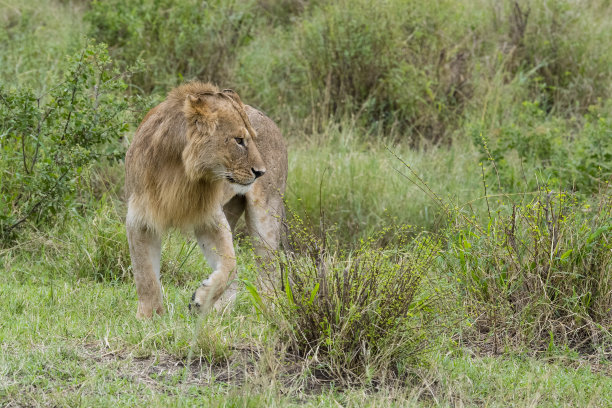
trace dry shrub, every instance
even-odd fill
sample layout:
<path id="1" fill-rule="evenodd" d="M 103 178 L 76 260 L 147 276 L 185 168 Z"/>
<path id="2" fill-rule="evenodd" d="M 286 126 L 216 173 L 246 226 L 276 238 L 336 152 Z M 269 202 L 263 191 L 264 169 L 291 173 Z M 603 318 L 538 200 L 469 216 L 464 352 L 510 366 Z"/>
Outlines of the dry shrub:
<path id="1" fill-rule="evenodd" d="M 438 292 L 428 286 L 427 273 L 438 250 L 438 244 L 429 237 L 419 236 L 409 239 L 408 228 L 388 229 L 361 243 L 357 250 L 349 252 L 331 251 L 326 244 L 326 240 L 311 233 L 300 219 L 293 215 L 289 236 L 289 248 L 279 259 L 282 281 L 273 288 L 274 295 L 258 303 L 267 316 L 280 330 L 290 344 L 290 351 L 308 366 L 319 377 L 344 383 L 365 383 L 392 380 L 404 381 L 413 368 L 422 362 L 422 357 L 437 327 L 432 325 Z M 392 243 L 383 248 L 377 244 L 383 240 L 388 241 L 392 235 Z"/>

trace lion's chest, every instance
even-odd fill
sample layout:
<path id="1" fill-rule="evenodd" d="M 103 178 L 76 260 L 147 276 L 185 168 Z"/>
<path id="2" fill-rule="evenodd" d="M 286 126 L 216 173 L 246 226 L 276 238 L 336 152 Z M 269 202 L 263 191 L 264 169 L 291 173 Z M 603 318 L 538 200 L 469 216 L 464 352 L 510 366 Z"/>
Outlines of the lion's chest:
<path id="1" fill-rule="evenodd" d="M 208 221 L 216 208 L 222 205 L 224 193 L 222 182 L 191 182 L 182 178 L 171 178 L 167 173 L 164 177 L 158 177 L 142 194 L 132 197 L 130 203 L 140 214 L 146 218 L 147 223 L 154 225 L 162 231 L 171 228 L 176 228 L 184 230 L 190 229 Z"/>

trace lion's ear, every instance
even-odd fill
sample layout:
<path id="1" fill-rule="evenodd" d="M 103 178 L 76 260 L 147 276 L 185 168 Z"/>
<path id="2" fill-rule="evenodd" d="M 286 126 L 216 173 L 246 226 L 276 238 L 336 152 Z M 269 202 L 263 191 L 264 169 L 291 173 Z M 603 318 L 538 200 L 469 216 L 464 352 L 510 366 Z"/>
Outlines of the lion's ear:
<path id="1" fill-rule="evenodd" d="M 191 94 L 186 97 L 183 109 L 184 115 L 189 122 L 194 123 L 200 132 L 211 132 L 216 127 L 217 115 L 202 96 L 198 95 L 191 95 Z"/>
<path id="2" fill-rule="evenodd" d="M 222 93 L 226 94 L 234 99 L 239 100 L 240 100 L 239 96 L 238 95 L 234 90 L 230 89 L 224 89 L 223 88 Z"/>
<path id="3" fill-rule="evenodd" d="M 244 106 L 239 96 L 234 90 L 230 89 L 226 89 L 222 90 L 222 93 L 230 97 L 242 107 L 244 107 Z"/>
<path id="4" fill-rule="evenodd" d="M 198 106 L 199 104 L 200 106 L 203 101 L 202 98 L 198 96 L 196 96 L 189 94 L 187 97 L 188 102 L 194 107 Z"/>

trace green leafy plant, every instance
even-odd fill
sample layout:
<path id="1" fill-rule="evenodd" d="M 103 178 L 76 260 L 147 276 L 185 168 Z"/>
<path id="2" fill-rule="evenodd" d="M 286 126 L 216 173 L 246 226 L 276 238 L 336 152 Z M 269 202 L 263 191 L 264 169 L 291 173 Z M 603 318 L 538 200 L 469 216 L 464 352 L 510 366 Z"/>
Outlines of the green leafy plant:
<path id="1" fill-rule="evenodd" d="M 82 181 L 83 172 L 94 162 L 103 158 L 113 159 L 123 155 L 124 149 L 121 139 L 127 128 L 126 119 L 128 100 L 121 95 L 125 87 L 122 75 L 112 64 L 104 45 L 91 44 L 70 59 L 70 66 L 62 82 L 54 85 L 47 94 L 37 95 L 31 90 L 26 88 L 14 89 L 0 88 L 0 148 L 2 152 L 0 179 L 0 237 L 5 242 L 14 238 L 20 228 L 26 225 L 40 225 L 54 218 L 68 215 L 78 208 L 78 194 Z"/>
<path id="2" fill-rule="evenodd" d="M 589 108 L 589 112 L 584 118 L 584 124 L 577 128 L 561 118 L 548 115 L 538 102 L 523 102 L 512 121 L 496 128 L 492 134 L 484 136 L 480 126 L 474 126 L 471 130 L 473 143 L 480 149 L 482 162 L 487 164 L 487 180 L 493 186 L 500 188 L 502 192 L 515 191 L 522 188 L 533 191 L 546 184 L 586 193 L 594 193 L 605 187 L 612 176 L 612 118 L 606 105 L 594 105 Z"/>
<path id="3" fill-rule="evenodd" d="M 531 190 L 536 190 L 538 181 L 532 175 L 541 175 L 540 183 L 549 182 L 551 178 L 558 175 L 558 168 L 567 164 L 567 157 L 570 153 L 567 147 L 569 139 L 566 135 L 568 130 L 565 122 L 553 117 L 548 117 L 538 102 L 523 102 L 520 107 L 516 109 L 516 115 L 511 122 L 496 128 L 493 135 L 483 135 L 480 126 L 475 126 L 472 130 L 472 137 L 474 144 L 480 149 L 482 162 L 488 164 L 488 182 L 504 191 L 515 191 L 526 181 L 527 185 L 522 187 Z M 527 180 L 524 168 L 528 169 L 531 177 Z M 523 167 L 515 164 L 517 160 Z"/>
<path id="4" fill-rule="evenodd" d="M 612 178 L 612 114 L 612 102 L 608 101 L 607 105 L 594 105 L 589 108 L 589 113 L 585 116 L 586 122 L 579 135 L 572 150 L 569 160 L 563 168 L 568 179 L 572 180 L 573 186 L 589 191 L 597 191 L 607 189 Z"/>
<path id="5" fill-rule="evenodd" d="M 494 351 L 498 352 L 505 346 L 515 344 L 528 344 L 541 351 L 549 349 L 551 345 L 560 348 L 566 346 L 579 351 L 592 352 L 601 347 L 609 347 L 612 341 L 612 243 L 609 238 L 612 227 L 612 196 L 603 193 L 593 205 L 580 202 L 576 197 L 562 192 L 544 191 L 529 202 L 493 213 L 487 226 L 476 228 L 467 225 L 454 231 L 447 256 L 451 270 L 463 292 L 462 297 L 470 314 L 474 330 L 470 333 L 484 336 L 493 343 Z"/>

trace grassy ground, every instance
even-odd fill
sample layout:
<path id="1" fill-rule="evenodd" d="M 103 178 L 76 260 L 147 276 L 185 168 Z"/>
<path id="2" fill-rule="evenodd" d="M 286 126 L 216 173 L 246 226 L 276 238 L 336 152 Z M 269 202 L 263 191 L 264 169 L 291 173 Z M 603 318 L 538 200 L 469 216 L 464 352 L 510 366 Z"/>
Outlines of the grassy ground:
<path id="1" fill-rule="evenodd" d="M 141 321 L 134 318 L 136 296 L 131 282 L 97 282 L 85 279 L 77 280 L 45 276 L 44 265 L 38 266 L 41 270 L 16 262 L 4 273 L 0 288 L 1 332 L 2 352 L 0 358 L 0 398 L 3 406 L 255 406 L 373 406 L 485 405 L 490 406 L 607 406 L 611 404 L 612 379 L 609 365 L 593 366 L 570 355 L 558 355 L 542 360 L 514 354 L 503 357 L 478 357 L 461 348 L 451 348 L 441 345 L 431 351 L 430 365 L 417 370 L 410 387 L 383 389 L 373 393 L 357 389 L 337 390 L 324 381 L 315 382 L 283 351 L 283 346 L 268 325 L 258 318 L 245 292 L 241 293 L 234 310 L 221 314 L 216 313 L 201 322 L 186 312 L 190 288 L 171 284 L 164 285 L 167 314 L 150 321 Z M 22 267 L 31 270 L 27 278 L 19 277 Z"/>
<path id="2" fill-rule="evenodd" d="M 554 350 L 537 359 L 527 350 L 508 349 L 506 354 L 494 355 L 465 346 L 461 338 L 461 325 L 438 337 L 430 346 L 423 364 L 410 371 L 403 386 L 384 385 L 373 389 L 335 384 L 316 374 L 316 361 L 305 362 L 293 356 L 280 332 L 257 312 L 248 292 L 242 287 L 234 307 L 200 319 L 188 312 L 188 300 L 199 279 L 209 271 L 199 252 L 181 235 L 173 234 L 164 241 L 162 265 L 166 314 L 148 321 L 135 319 L 136 293 L 127 271 L 129 260 L 125 258 L 120 215 L 123 205 L 113 206 L 114 200 L 105 199 L 90 217 L 75 220 L 46 232 L 31 233 L 22 243 L 22 251 L 5 250 L 1 253 L 3 273 L 0 282 L 0 400 L 3 406 L 308 406 L 499 406 L 606 406 L 612 404 L 612 366 L 609 361 L 581 356 L 568 350 Z M 239 278 L 252 282 L 257 272 L 248 245 L 239 245 Z M 113 251 L 115 264 L 107 264 L 101 255 Z M 433 269 L 433 275 L 442 276 L 445 271 Z M 102 241 L 94 237 L 111 237 L 111 241 Z"/>

